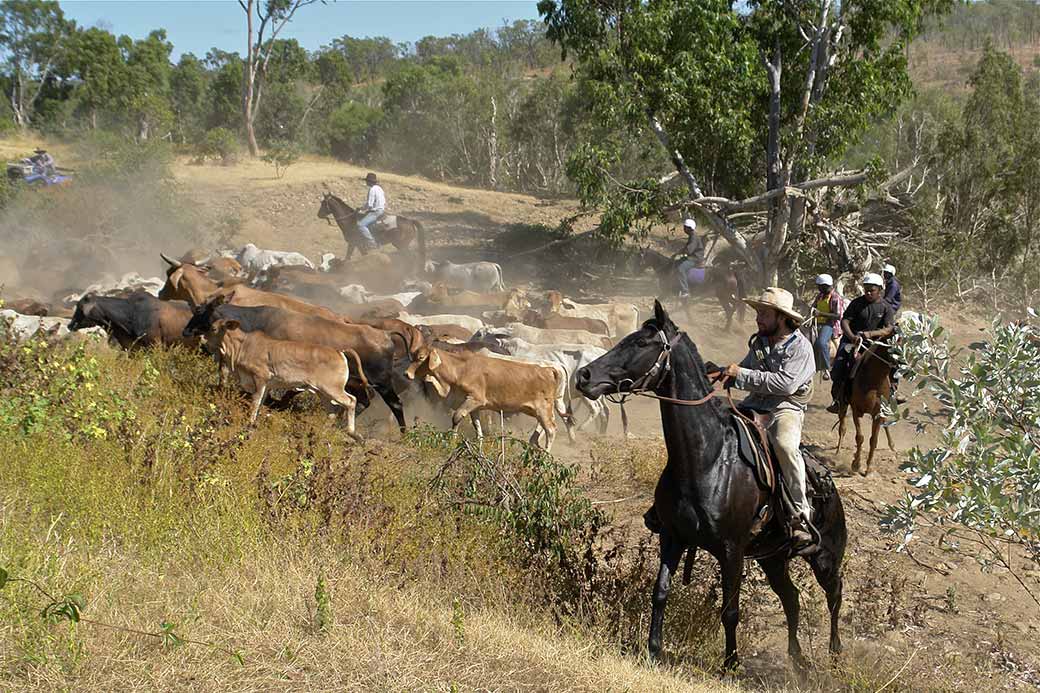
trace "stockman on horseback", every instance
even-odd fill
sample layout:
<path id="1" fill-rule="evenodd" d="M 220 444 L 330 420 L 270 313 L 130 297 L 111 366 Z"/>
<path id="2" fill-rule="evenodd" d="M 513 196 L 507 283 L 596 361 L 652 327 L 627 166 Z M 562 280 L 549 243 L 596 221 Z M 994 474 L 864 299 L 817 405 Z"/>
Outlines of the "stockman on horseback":
<path id="1" fill-rule="evenodd" d="M 677 269 L 680 289 L 679 295 L 680 299 L 689 298 L 689 286 L 691 277 L 696 285 L 705 282 L 705 248 L 702 240 L 696 233 L 696 221 L 690 217 L 684 220 L 683 227 L 687 235 L 687 242 L 684 249 L 685 257 L 679 263 Z"/>
<path id="2" fill-rule="evenodd" d="M 875 273 L 869 273 L 862 279 L 863 295 L 850 302 L 841 319 L 842 339 L 831 371 L 832 383 L 831 395 L 834 401 L 828 408 L 828 412 L 838 414 L 846 403 L 849 389 L 849 376 L 863 340 L 881 340 L 892 336 L 896 330 L 893 307 L 883 299 L 884 282 L 881 276 Z"/>
<path id="3" fill-rule="evenodd" d="M 369 172 L 364 179 L 369 188 L 365 204 L 357 211 L 362 214 L 357 223 L 358 229 L 369 250 L 375 249 L 377 245 L 369 227 L 385 215 L 386 196 L 374 172 Z"/>
<path id="4" fill-rule="evenodd" d="M 797 329 L 805 319 L 793 309 L 793 295 L 782 288 L 771 287 L 766 289 L 759 299 L 745 299 L 746 303 L 756 310 L 757 333 L 749 340 L 749 352 L 739 364 L 731 364 L 721 371 L 735 386 L 750 393 L 741 404 L 741 408 L 770 415 L 767 430 L 797 516 L 790 518 L 794 551 L 804 550 L 815 542 L 806 525 L 811 521 L 812 507 L 807 497 L 805 464 L 800 449 L 802 429 L 806 407 L 811 397 L 815 362 L 812 343 Z"/>

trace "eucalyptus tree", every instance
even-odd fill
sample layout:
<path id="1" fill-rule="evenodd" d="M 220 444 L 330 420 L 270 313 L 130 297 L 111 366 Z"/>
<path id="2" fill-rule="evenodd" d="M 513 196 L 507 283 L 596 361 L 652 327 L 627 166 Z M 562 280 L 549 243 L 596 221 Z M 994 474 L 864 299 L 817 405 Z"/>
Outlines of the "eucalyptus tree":
<path id="1" fill-rule="evenodd" d="M 841 171 L 838 167 L 843 153 L 875 119 L 888 113 L 911 91 L 905 48 L 923 30 L 925 17 L 946 11 L 952 0 L 751 0 L 745 4 L 720 0 L 541 0 L 538 8 L 547 25 L 549 37 L 577 61 L 576 77 L 588 83 L 589 106 L 601 121 L 613 124 L 614 136 L 582 142 L 568 167 L 584 202 L 604 208 L 605 233 L 618 240 L 655 217 L 681 209 L 699 211 L 766 283 L 773 283 L 809 228 L 818 229 L 824 241 L 839 246 L 844 243 L 830 203 L 836 190 L 893 182 L 872 180 L 871 170 Z M 639 180 L 616 181 L 612 174 L 624 145 L 641 135 L 654 142 L 672 163 L 672 173 L 647 171 Z M 734 226 L 735 215 L 751 212 L 765 215 L 763 243 L 754 244 Z M 684 184 L 681 193 L 667 186 L 674 181 Z"/>

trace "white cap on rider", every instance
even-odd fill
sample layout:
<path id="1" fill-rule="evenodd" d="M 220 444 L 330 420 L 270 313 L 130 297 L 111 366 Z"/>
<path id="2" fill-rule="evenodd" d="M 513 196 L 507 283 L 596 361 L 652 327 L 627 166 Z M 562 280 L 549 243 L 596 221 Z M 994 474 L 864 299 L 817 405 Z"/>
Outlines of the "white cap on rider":
<path id="1" fill-rule="evenodd" d="M 829 286 L 833 286 L 833 278 L 827 273 L 817 275 L 814 283 L 818 286 L 824 285 Z"/>
<path id="2" fill-rule="evenodd" d="M 863 278 L 861 282 L 862 285 L 875 285 L 880 287 L 884 287 L 884 281 L 880 275 L 875 273 L 867 273 Z"/>
<path id="3" fill-rule="evenodd" d="M 895 268 L 894 266 L 890 264 L 886 264 L 883 268 L 883 272 L 886 273 L 890 274 L 894 276 L 895 274 Z"/>
<path id="4" fill-rule="evenodd" d="M 692 218 L 686 218 L 683 223 L 684 228 L 691 230 L 695 230 L 697 225 L 696 226 L 696 221 Z"/>

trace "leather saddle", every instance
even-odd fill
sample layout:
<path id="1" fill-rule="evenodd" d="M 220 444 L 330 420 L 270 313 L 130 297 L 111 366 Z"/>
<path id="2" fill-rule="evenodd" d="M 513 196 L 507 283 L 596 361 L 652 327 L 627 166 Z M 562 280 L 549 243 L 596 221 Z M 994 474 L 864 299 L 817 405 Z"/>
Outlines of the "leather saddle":
<path id="1" fill-rule="evenodd" d="M 778 474 L 775 454 L 766 432 L 766 425 L 770 419 L 770 415 L 748 410 L 741 410 L 747 417 L 734 414 L 738 436 L 738 449 L 740 458 L 753 469 L 757 481 L 762 489 L 772 494 L 776 491 Z"/>
<path id="2" fill-rule="evenodd" d="M 374 228 L 384 232 L 396 230 L 398 228 L 397 221 L 397 215 L 385 214 L 376 221 L 373 225 Z"/>

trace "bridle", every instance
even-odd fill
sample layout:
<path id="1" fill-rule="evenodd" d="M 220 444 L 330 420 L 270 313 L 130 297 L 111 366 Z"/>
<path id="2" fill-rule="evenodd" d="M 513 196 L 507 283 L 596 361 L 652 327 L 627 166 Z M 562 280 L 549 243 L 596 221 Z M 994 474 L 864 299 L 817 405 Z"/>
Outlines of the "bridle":
<path id="1" fill-rule="evenodd" d="M 329 209 L 329 213 L 324 218 L 329 225 L 333 224 L 329 217 L 338 223 L 344 221 L 349 220 L 352 216 L 338 216 L 332 209 L 331 205 L 328 204 L 328 199 L 330 198 L 334 199 L 344 205 L 349 207 L 335 196 L 330 194 L 323 200 L 325 206 Z M 355 210 L 352 214 L 353 218 L 357 219 L 357 211 Z"/>
<path id="2" fill-rule="evenodd" d="M 666 336 L 664 332 L 659 329 L 655 338 L 660 340 L 661 351 L 653 365 L 641 376 L 635 380 L 626 378 L 618 381 L 616 392 L 603 395 L 607 400 L 623 407 L 630 396 L 642 396 L 670 403 L 688 406 L 698 406 L 706 403 L 723 391 L 712 389 L 705 397 L 695 400 L 685 400 L 658 395 L 654 390 L 662 384 L 664 378 L 671 370 L 671 352 L 685 334 L 679 330 L 670 341 Z M 627 382 L 629 389 L 623 392 L 621 388 Z M 712 384 L 722 379 L 721 375 L 712 380 Z M 656 380 L 651 387 L 650 382 L 656 378 Z"/>

